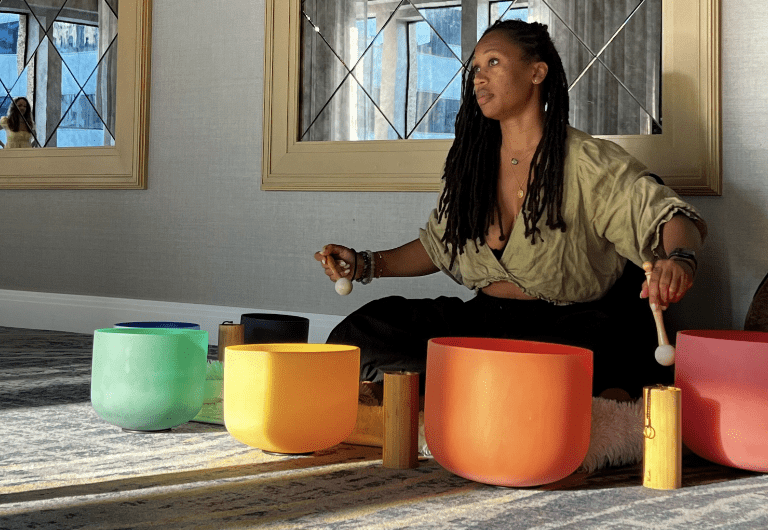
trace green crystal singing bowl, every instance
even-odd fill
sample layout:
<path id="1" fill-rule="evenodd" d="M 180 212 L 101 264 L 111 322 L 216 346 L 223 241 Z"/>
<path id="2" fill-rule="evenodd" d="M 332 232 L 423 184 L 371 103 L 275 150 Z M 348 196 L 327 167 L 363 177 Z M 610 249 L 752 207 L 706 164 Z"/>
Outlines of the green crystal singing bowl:
<path id="1" fill-rule="evenodd" d="M 208 348 L 208 331 L 177 329 L 109 328 L 96 330 L 94 334 L 92 367 L 91 396 L 92 405 L 99 417 L 112 424 L 127 430 L 144 431 L 161 431 L 186 423 L 198 414 L 203 404 Z"/>

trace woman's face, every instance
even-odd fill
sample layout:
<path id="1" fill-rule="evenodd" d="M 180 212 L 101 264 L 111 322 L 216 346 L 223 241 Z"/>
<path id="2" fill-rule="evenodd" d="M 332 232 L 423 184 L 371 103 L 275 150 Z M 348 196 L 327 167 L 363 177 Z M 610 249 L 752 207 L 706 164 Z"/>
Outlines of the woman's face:
<path id="1" fill-rule="evenodd" d="M 541 73 L 541 65 L 544 65 L 544 76 L 546 72 L 546 63 L 526 62 L 519 47 L 509 41 L 502 31 L 493 31 L 482 37 L 475 48 L 473 65 L 474 71 L 474 87 L 476 100 L 483 114 L 488 118 L 501 121 L 521 114 L 525 108 L 534 103 L 538 109 L 539 103 L 535 86 L 543 80 Z"/>
<path id="2" fill-rule="evenodd" d="M 25 99 L 19 98 L 15 103 L 19 111 L 22 116 L 26 115 L 28 108 L 28 103 Z"/>

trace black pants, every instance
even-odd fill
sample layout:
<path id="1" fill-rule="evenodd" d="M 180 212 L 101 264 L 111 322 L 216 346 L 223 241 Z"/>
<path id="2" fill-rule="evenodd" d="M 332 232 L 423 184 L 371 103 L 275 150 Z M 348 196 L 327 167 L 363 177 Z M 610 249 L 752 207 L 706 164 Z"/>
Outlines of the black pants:
<path id="1" fill-rule="evenodd" d="M 480 337 L 507 338 L 559 343 L 587 348 L 594 352 L 593 395 L 598 394 L 608 388 L 621 387 L 635 397 L 642 396 L 642 387 L 659 383 L 672 384 L 673 371 L 656 363 L 654 353 L 657 346 L 654 321 L 647 302 L 638 298 L 643 276 L 629 274 L 635 281 L 628 279 L 627 271 L 605 297 L 598 301 L 560 306 L 537 300 L 513 300 L 492 297 L 481 293 L 466 302 L 454 297 L 440 297 L 436 299 L 407 299 L 396 295 L 368 303 L 344 319 L 329 335 L 328 343 L 355 345 L 361 348 L 361 380 L 381 382 L 385 371 L 392 370 L 416 371 L 422 374 L 421 388 L 423 393 L 428 339 L 439 337 Z"/>

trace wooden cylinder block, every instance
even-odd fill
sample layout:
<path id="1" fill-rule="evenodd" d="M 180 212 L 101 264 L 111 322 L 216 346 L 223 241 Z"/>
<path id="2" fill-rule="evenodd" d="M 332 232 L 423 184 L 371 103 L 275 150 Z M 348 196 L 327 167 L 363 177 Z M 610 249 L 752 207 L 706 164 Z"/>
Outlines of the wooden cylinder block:
<path id="1" fill-rule="evenodd" d="M 383 403 L 384 427 L 383 452 L 383 467 L 398 469 L 414 468 L 418 466 L 418 433 L 419 411 L 419 374 L 412 372 L 387 372 L 384 376 Z"/>
<path id="2" fill-rule="evenodd" d="M 225 358 L 225 350 L 227 346 L 244 345 L 244 324 L 235 324 L 229 321 L 219 324 L 218 345 L 218 360 L 223 362 Z"/>
<path id="3" fill-rule="evenodd" d="M 676 489 L 681 487 L 682 465 L 681 392 L 679 388 L 660 386 L 644 387 L 643 391 L 644 403 L 644 432 L 643 469 L 643 486 L 654 489 Z"/>

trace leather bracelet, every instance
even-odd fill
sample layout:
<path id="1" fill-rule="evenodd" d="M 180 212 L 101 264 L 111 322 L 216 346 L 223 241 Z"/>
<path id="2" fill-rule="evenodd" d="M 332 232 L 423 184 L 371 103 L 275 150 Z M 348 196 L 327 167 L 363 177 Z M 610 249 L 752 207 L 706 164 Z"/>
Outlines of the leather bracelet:
<path id="1" fill-rule="evenodd" d="M 672 257 L 671 260 L 674 261 L 687 264 L 691 269 L 693 273 L 694 277 L 696 274 L 697 268 L 694 261 L 691 260 L 686 258 L 676 257 Z"/>
<path id="2" fill-rule="evenodd" d="M 678 247 L 671 251 L 668 255 L 668 259 L 679 261 L 684 261 L 690 265 L 695 276 L 698 266 L 695 251 Z"/>
<path id="3" fill-rule="evenodd" d="M 696 254 L 694 250 L 686 249 L 681 247 L 677 247 L 668 254 L 668 258 L 670 259 L 673 257 L 679 257 L 692 260 L 695 263 L 697 263 Z"/>

